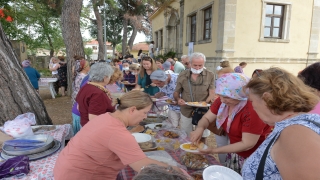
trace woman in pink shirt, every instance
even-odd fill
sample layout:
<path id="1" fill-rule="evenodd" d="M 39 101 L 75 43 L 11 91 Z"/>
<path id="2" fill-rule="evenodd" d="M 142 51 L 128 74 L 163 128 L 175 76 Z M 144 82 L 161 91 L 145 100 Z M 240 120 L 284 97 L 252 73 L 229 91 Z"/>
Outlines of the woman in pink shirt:
<path id="1" fill-rule="evenodd" d="M 298 74 L 298 77 L 303 80 L 305 84 L 311 87 L 314 91 L 316 95 L 320 97 L 320 62 L 315 62 L 317 63 L 312 64 L 307 67 L 302 71 Z M 319 114 L 320 114 L 320 101 L 316 106 L 310 113 Z"/>
<path id="2" fill-rule="evenodd" d="M 131 134 L 126 128 L 128 126 L 133 126 L 138 124 L 145 118 L 153 103 L 151 97 L 145 93 L 140 91 L 132 91 L 125 94 L 120 98 L 115 99 L 113 103 L 117 105 L 117 110 L 112 113 L 107 113 L 97 116 L 86 124 L 60 153 L 54 168 L 54 177 L 56 180 L 73 179 L 77 180 L 96 179 L 94 180 L 102 179 L 111 180 L 116 178 L 119 171 L 128 165 L 133 169 L 138 172 L 145 166 L 151 164 L 155 164 L 163 166 L 167 166 L 169 165 L 147 158 L 146 156 L 140 148 L 134 137 Z M 171 167 L 178 171 L 182 173 L 178 167 Z"/>

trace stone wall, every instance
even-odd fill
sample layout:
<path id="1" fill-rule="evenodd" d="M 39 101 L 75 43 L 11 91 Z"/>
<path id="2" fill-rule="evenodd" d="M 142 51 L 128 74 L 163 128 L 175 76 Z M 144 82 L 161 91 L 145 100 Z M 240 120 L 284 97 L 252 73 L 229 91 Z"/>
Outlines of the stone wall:
<path id="1" fill-rule="evenodd" d="M 32 66 L 33 67 L 37 69 L 47 69 L 49 65 L 50 59 L 50 57 L 48 56 L 37 56 L 29 55 L 28 58 L 31 62 Z"/>

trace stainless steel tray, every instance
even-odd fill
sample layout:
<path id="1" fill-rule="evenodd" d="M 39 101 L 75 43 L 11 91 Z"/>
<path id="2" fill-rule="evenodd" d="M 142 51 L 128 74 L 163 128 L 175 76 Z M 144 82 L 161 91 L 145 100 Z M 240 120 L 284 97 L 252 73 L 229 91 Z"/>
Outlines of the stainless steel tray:
<path id="1" fill-rule="evenodd" d="M 28 156 L 30 161 L 32 161 L 44 158 L 53 154 L 59 150 L 61 146 L 61 142 L 57 140 L 54 140 L 53 143 L 54 145 L 49 149 L 45 150 L 45 151 L 34 154 L 26 155 Z M 6 154 L 3 150 L 0 155 L 1 157 L 2 158 L 6 160 L 12 158 L 16 156 L 13 156 Z"/>
<path id="2" fill-rule="evenodd" d="M 147 124 L 160 123 L 161 123 L 168 118 L 165 116 L 159 115 L 161 116 L 149 116 L 142 121 L 143 122 Z"/>
<path id="3" fill-rule="evenodd" d="M 23 139 L 38 140 L 46 142 L 44 146 L 35 149 L 29 150 L 22 150 L 18 148 L 15 148 L 11 146 L 4 145 L 2 148 L 2 149 L 6 154 L 14 156 L 24 155 L 28 155 L 37 153 L 42 152 L 46 150 L 51 148 L 54 144 L 54 139 L 52 136 L 44 134 L 40 134 L 38 135 L 28 136 L 18 139 Z"/>

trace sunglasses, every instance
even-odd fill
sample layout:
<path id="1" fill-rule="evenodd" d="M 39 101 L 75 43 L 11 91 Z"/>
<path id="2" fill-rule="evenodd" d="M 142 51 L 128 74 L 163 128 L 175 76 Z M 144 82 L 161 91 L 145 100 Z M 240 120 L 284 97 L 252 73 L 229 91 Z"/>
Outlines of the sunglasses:
<path id="1" fill-rule="evenodd" d="M 255 75 L 256 73 L 259 78 L 261 75 L 260 73 L 264 70 L 260 69 L 257 69 L 254 71 Z"/>

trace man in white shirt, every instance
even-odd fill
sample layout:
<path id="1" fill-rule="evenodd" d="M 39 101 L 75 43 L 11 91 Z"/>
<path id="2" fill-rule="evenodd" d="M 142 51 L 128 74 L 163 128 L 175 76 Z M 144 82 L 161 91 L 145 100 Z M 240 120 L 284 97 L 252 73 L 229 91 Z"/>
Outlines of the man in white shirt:
<path id="1" fill-rule="evenodd" d="M 154 41 L 151 41 L 151 44 L 149 46 L 149 56 L 152 58 L 154 58 Z"/>

